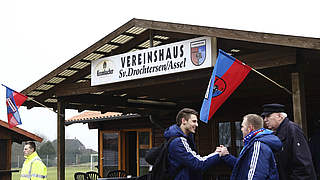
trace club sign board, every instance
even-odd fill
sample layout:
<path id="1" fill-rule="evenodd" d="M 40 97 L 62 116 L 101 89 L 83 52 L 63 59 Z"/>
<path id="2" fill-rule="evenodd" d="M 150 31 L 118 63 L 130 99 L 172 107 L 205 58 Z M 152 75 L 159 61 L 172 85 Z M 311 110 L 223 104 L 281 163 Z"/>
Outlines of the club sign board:
<path id="1" fill-rule="evenodd" d="M 106 84 L 137 79 L 163 75 L 180 72 L 212 67 L 215 61 L 217 52 L 216 47 L 216 39 L 211 37 L 200 37 L 197 38 L 159 46 L 150 48 L 103 58 L 92 61 L 91 66 L 91 86 Z"/>

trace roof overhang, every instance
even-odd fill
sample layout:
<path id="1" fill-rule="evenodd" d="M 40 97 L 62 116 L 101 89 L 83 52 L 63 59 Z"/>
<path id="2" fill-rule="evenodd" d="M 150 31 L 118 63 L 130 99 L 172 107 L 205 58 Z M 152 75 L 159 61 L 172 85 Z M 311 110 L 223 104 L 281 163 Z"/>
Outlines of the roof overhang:
<path id="1" fill-rule="evenodd" d="M 6 139 L 10 139 L 14 142 L 20 143 L 20 144 L 24 141 L 35 141 L 42 142 L 43 139 L 40 137 L 34 134 L 17 127 L 9 128 L 9 124 L 1 120 L 0 121 L 0 127 L 2 136 L 0 137 L 3 137 L 7 136 Z"/>
<path id="2" fill-rule="evenodd" d="M 280 79 L 282 72 L 291 72 L 295 68 L 297 53 L 303 53 L 319 55 L 320 45 L 320 39 L 254 32 L 226 29 L 211 27 L 154 21 L 138 19 L 132 19 L 91 46 L 86 49 L 22 91 L 22 93 L 47 106 L 56 109 L 59 98 L 67 103 L 66 108 L 80 110 L 97 110 L 105 112 L 109 111 L 122 112 L 126 113 L 130 112 L 149 111 L 167 111 L 178 108 L 182 106 L 199 106 L 203 97 L 203 92 L 205 92 L 212 68 L 155 77 L 97 86 L 90 86 L 90 68 L 91 61 L 101 58 L 147 48 L 166 44 L 202 36 L 208 36 L 217 38 L 218 47 L 224 50 L 253 67 L 267 73 L 276 80 Z M 265 88 L 266 81 L 261 80 L 260 83 L 254 82 L 255 86 L 251 88 L 250 92 L 258 92 Z M 22 104 L 30 108 L 35 107 L 40 105 L 30 100 Z M 255 77 L 249 77 L 255 75 L 249 75 L 247 82 L 254 81 Z M 278 68 L 284 67 L 279 73 L 271 68 Z M 282 80 L 285 85 L 290 86 L 288 79 Z M 267 93 L 273 94 L 275 90 L 271 87 Z M 169 103 L 177 104 L 173 107 Z M 280 91 L 279 96 L 283 95 Z M 245 94 L 249 94 L 247 90 Z"/>

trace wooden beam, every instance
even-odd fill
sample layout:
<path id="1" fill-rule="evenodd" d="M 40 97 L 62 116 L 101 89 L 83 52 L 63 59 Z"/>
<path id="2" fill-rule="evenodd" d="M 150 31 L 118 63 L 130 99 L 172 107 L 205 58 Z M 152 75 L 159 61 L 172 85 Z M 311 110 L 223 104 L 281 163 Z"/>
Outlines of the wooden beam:
<path id="1" fill-rule="evenodd" d="M 0 139 L 0 179 L 3 180 L 11 180 L 11 171 L 10 173 L 11 167 L 11 152 L 12 140 L 10 139 Z"/>
<path id="2" fill-rule="evenodd" d="M 0 133 L 0 138 L 5 139 L 10 139 L 14 140 L 14 142 L 20 143 L 23 141 L 35 141 L 42 142 L 43 139 L 40 137 L 27 131 L 20 128 L 16 127 L 9 128 L 9 124 L 5 122 L 0 120 L 0 127 L 3 127 L 7 129 L 10 129 L 9 134 L 3 132 L 7 132 L 6 130 L 4 131 L 1 129 L 0 129 L 3 134 Z M 1 136 L 1 135 L 5 135 L 8 137 L 5 137 Z"/>
<path id="3" fill-rule="evenodd" d="M 192 25 L 165 22 L 145 20 L 141 19 L 134 19 L 136 28 L 138 27 L 156 30 L 163 31 L 175 32 L 189 34 L 196 34 L 202 36 L 209 36 L 221 38 L 239 40 L 253 42 L 278 45 L 293 47 L 313 49 L 317 49 L 320 50 L 320 38 L 311 38 L 294 36 L 274 34 L 269 33 L 253 32 L 249 31 L 235 30 L 220 28 Z"/>
<path id="4" fill-rule="evenodd" d="M 127 104 L 127 100 L 126 98 L 111 96 L 107 96 L 92 94 L 82 94 L 80 95 L 64 97 L 64 99 L 68 101 L 70 103 L 78 103 L 87 104 L 106 105 L 125 105 Z"/>
<path id="5" fill-rule="evenodd" d="M 58 180 L 65 180 L 65 127 L 64 123 L 65 119 L 65 112 L 64 101 L 63 103 L 61 99 L 59 99 L 57 105 L 57 111 L 58 109 L 57 118 L 57 174 Z"/>
<path id="6" fill-rule="evenodd" d="M 97 161 L 98 165 L 98 172 L 101 177 L 103 177 L 103 160 L 102 155 L 103 151 L 102 147 L 103 149 L 103 144 L 102 133 L 99 127 L 98 129 L 97 127 L 98 131 L 98 161 L 97 159 L 98 163 Z M 89 127 L 89 122 L 88 125 Z"/>
<path id="7" fill-rule="evenodd" d="M 251 42 L 245 41 L 236 40 L 230 39 L 218 38 L 217 41 L 218 41 L 217 43 L 219 47 L 218 48 L 222 49 L 227 52 L 228 52 L 232 49 L 239 49 L 241 50 L 240 54 L 241 53 L 244 51 L 241 49 L 245 49 L 245 51 L 270 50 L 277 48 L 283 47 L 285 46 L 280 46 L 268 44 Z"/>
<path id="8" fill-rule="evenodd" d="M 291 74 L 292 78 L 292 93 L 293 106 L 294 122 L 296 122 L 302 129 L 306 137 L 308 135 L 307 132 L 307 123 L 305 101 L 304 85 L 303 76 L 301 73 L 296 72 Z"/>
<path id="9" fill-rule="evenodd" d="M 292 83 L 292 88 L 293 96 L 292 94 L 293 103 L 293 107 L 294 121 L 298 121 L 297 122 L 300 126 L 304 132 L 305 136 L 308 136 L 307 116 L 306 99 L 306 93 L 305 88 L 307 83 L 305 77 L 306 73 L 310 70 L 307 70 L 307 66 L 308 62 L 305 61 L 309 58 L 303 56 L 303 55 L 299 50 L 297 53 L 297 63 L 295 67 L 295 72 L 291 73 Z M 312 84 L 313 88 L 315 88 L 314 84 L 313 86 Z"/>
<path id="10" fill-rule="evenodd" d="M 160 106 L 155 107 L 151 107 L 147 105 L 142 105 L 134 104 L 130 106 L 124 106 L 119 105 L 119 106 L 110 105 L 92 104 L 83 104 L 85 103 L 80 104 L 79 102 L 71 102 L 65 105 L 65 109 L 74 109 L 79 111 L 80 112 L 85 110 L 89 110 L 105 112 L 119 112 L 128 113 L 135 112 L 143 114 L 143 113 L 151 111 L 156 111 L 172 109 L 172 107 L 158 107 Z M 41 107 L 40 105 L 33 102 L 26 102 L 28 103 L 24 106 L 31 107 Z M 45 105 L 48 107 L 54 107 L 54 109 L 57 109 L 57 103 L 46 103 Z"/>
<path id="11" fill-rule="evenodd" d="M 153 43 L 154 41 L 153 40 L 154 36 L 152 30 L 150 30 L 149 33 L 149 47 L 153 47 Z"/>
<path id="12" fill-rule="evenodd" d="M 195 79 L 199 79 L 207 77 L 211 77 L 210 76 L 212 69 L 213 68 L 207 68 L 205 69 L 197 70 L 178 73 L 160 76 L 152 77 L 145 79 L 134 80 L 125 82 L 125 83 L 121 82 L 103 85 L 97 86 L 91 86 L 91 82 L 89 82 L 73 84 L 66 85 L 56 90 L 56 94 L 58 97 L 61 96 L 66 96 L 83 94 L 87 94 L 99 92 L 103 91 L 106 92 L 110 92 L 118 90 L 122 90 L 132 88 L 142 87 L 155 85 L 162 84 L 178 82 Z"/>
<path id="13" fill-rule="evenodd" d="M 12 147 L 13 142 L 12 139 L 8 139 L 10 140 L 7 140 L 7 165 L 6 169 L 11 169 L 11 161 Z M 9 175 L 10 180 L 12 175 L 10 172 Z"/>
<path id="14" fill-rule="evenodd" d="M 195 38 L 200 36 L 196 34 L 191 34 L 183 33 L 179 32 L 179 33 L 171 31 L 154 30 L 154 29 L 152 30 L 154 35 L 166 36 L 167 37 L 177 39 L 183 40 Z"/>
<path id="15" fill-rule="evenodd" d="M 124 45 L 120 43 L 113 42 L 109 41 L 111 42 L 106 43 L 110 45 L 119 46 L 117 47 Z"/>
<path id="16" fill-rule="evenodd" d="M 283 66 L 287 65 L 296 64 L 296 53 L 295 49 L 287 48 L 278 48 L 280 49 L 258 52 L 244 55 L 236 56 L 236 58 L 252 67 L 256 69 L 262 69 L 266 68 Z"/>
<path id="17" fill-rule="evenodd" d="M 108 109 L 110 108 L 123 107 L 135 109 L 143 108 L 148 109 L 168 110 L 176 107 L 176 103 L 172 102 L 150 100 L 132 99 L 128 99 L 125 97 L 119 97 L 102 95 L 88 94 L 82 94 L 84 95 L 80 95 L 64 97 L 64 100 L 68 101 L 70 105 L 72 103 L 87 104 L 98 105 Z"/>
<path id="18" fill-rule="evenodd" d="M 69 67 L 66 69 L 76 71 L 82 70 L 78 68 L 73 68 Z M 68 75 L 67 77 L 69 77 Z"/>

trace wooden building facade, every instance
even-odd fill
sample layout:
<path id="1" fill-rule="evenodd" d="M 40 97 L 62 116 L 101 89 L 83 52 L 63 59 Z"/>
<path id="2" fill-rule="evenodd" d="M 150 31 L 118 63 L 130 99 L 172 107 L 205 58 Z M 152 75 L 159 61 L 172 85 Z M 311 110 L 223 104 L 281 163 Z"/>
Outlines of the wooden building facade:
<path id="1" fill-rule="evenodd" d="M 16 173 L 20 171 L 16 170 L 11 170 L 11 156 L 12 144 L 13 142 L 20 143 L 20 144 L 25 141 L 35 141 L 42 142 L 43 139 L 31 133 L 17 127 L 9 128 L 9 127 L 8 123 L 4 122 L 5 121 L 0 120 L 0 179 L 3 180 L 11 180 L 12 173 Z"/>
<path id="2" fill-rule="evenodd" d="M 212 67 L 208 68 L 145 78 L 95 86 L 91 86 L 91 62 L 100 58 L 167 44 L 204 36 L 216 38 L 216 46 L 249 65 L 293 92 L 290 94 L 256 73 L 251 72 L 245 80 L 220 108 L 208 124 L 200 123 L 196 137 L 199 151 L 201 155 L 205 155 L 213 151 L 217 145 L 222 144 L 229 146 L 231 153 L 236 154 L 241 147 L 240 124 L 243 115 L 250 113 L 261 113 L 261 106 L 266 103 L 283 103 L 290 118 L 299 124 L 309 137 L 314 130 L 311 122 L 318 116 L 317 111 L 320 104 L 319 83 L 320 72 L 318 68 L 320 64 L 320 38 L 301 37 L 244 31 L 173 23 L 136 19 L 132 19 L 94 44 L 83 51 L 24 90 L 21 92 L 48 106 L 57 110 L 58 134 L 58 180 L 64 180 L 65 121 L 64 117 L 65 109 L 76 109 L 80 112 L 84 110 L 92 110 L 104 112 L 120 112 L 124 114 L 138 114 L 141 118 L 115 121 L 100 121 L 89 123 L 89 127 L 99 129 L 99 136 L 103 136 L 104 131 L 116 131 L 121 142 L 125 142 L 125 136 L 120 136 L 133 130 L 137 133 L 146 129 L 150 133 L 151 147 L 161 143 L 163 130 L 160 126 L 164 128 L 171 124 L 175 123 L 175 115 L 182 107 L 189 107 L 199 110 L 212 72 Z M 227 173 L 229 172 L 217 168 L 208 171 L 208 177 Z M 40 106 L 32 101 L 26 101 L 23 105 L 29 108 Z M 127 165 L 120 161 L 119 168 Z M 118 143 L 118 147 L 124 144 Z"/>

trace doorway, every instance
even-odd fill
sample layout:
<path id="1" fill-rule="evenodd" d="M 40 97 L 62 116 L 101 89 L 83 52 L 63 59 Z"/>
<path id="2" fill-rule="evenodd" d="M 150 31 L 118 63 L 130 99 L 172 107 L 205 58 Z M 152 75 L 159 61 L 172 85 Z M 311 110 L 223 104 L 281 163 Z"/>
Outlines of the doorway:
<path id="1" fill-rule="evenodd" d="M 144 157 L 146 153 L 152 146 L 152 136 L 151 129 L 126 129 L 118 131 L 100 131 L 100 141 L 99 139 L 100 147 L 99 151 L 100 157 L 99 163 L 100 167 L 99 171 L 101 176 L 105 177 L 109 171 L 118 169 L 121 170 L 125 170 L 129 175 L 136 176 L 140 176 L 145 174 L 148 172 L 150 165 L 146 162 Z"/>
<path id="2" fill-rule="evenodd" d="M 137 132 L 135 131 L 127 131 L 129 132 L 125 132 L 125 137 L 126 141 L 125 142 L 125 156 L 126 160 L 124 164 L 125 166 L 126 171 L 131 175 L 133 176 L 137 176 L 137 138 Z"/>

